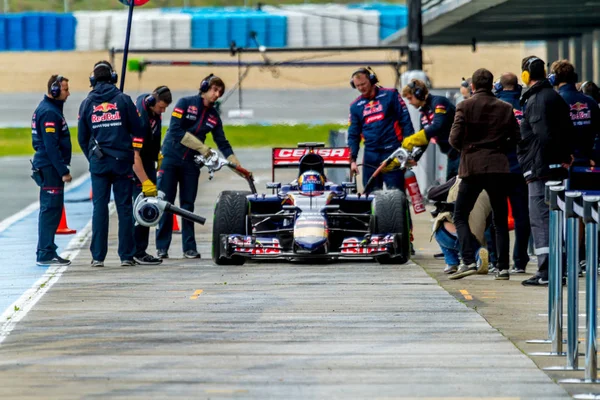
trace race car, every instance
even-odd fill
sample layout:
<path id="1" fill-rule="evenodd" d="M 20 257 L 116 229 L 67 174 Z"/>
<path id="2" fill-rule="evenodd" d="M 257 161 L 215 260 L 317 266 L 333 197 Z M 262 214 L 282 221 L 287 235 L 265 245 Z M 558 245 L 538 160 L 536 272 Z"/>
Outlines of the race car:
<path id="1" fill-rule="evenodd" d="M 326 169 L 333 168 L 351 169 L 350 149 L 346 147 L 326 148 L 323 143 L 300 143 L 297 148 L 272 148 L 272 181 L 265 186 L 273 192 L 260 194 L 244 191 L 223 191 L 218 197 L 214 212 L 212 253 L 214 262 L 219 265 L 242 265 L 248 259 L 276 259 L 291 260 L 336 259 L 353 257 L 372 258 L 383 264 L 404 264 L 410 259 L 409 209 L 406 195 L 401 190 L 382 190 L 364 194 L 356 193 L 356 182 L 333 183 L 328 180 L 325 174 Z M 282 185 L 275 181 L 275 170 L 282 168 L 298 168 L 297 178 L 287 184 Z"/>

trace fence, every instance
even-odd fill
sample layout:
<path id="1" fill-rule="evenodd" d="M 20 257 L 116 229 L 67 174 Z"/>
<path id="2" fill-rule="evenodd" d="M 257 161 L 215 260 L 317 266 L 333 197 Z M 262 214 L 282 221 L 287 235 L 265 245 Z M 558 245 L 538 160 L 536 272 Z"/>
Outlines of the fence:
<path id="1" fill-rule="evenodd" d="M 546 183 L 546 196 L 550 211 L 549 231 L 550 235 L 548 310 L 548 339 L 528 341 L 528 343 L 548 343 L 552 346 L 549 352 L 531 352 L 530 356 L 544 356 L 565 357 L 565 364 L 548 368 L 544 370 L 585 371 L 583 378 L 559 380 L 560 383 L 575 384 L 600 383 L 597 376 L 597 306 L 599 203 L 600 197 L 598 182 L 600 171 L 587 168 L 573 168 L 566 185 L 556 181 Z M 579 250 L 581 241 L 580 232 L 580 224 L 584 224 L 585 248 L 586 282 L 585 286 L 586 300 L 585 314 L 579 315 L 578 282 L 580 270 L 580 257 Z M 586 324 L 585 369 L 579 366 L 579 350 L 578 325 L 580 316 L 585 316 Z M 567 338 L 563 340 L 563 266 L 566 260 L 567 276 Z M 600 399 L 600 394 L 583 394 L 573 396 L 577 399 Z M 566 343 L 566 352 L 562 347 Z M 573 185 L 584 182 L 580 185 Z"/>

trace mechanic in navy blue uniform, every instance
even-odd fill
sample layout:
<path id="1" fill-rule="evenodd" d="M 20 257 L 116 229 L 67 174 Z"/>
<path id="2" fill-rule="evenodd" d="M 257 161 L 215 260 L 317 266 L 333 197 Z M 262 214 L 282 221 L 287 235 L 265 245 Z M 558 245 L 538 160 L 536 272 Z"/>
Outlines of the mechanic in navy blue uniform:
<path id="1" fill-rule="evenodd" d="M 430 94 L 424 81 L 414 79 L 402 89 L 402 94 L 410 104 L 419 109 L 421 117 L 421 129 L 413 135 L 404 139 L 402 143 L 403 147 L 410 151 L 415 147 L 426 146 L 433 138 L 438 145 L 441 152 L 447 155 L 446 181 L 450 179 L 458 174 L 458 170 L 460 159 L 460 153 L 449 144 L 448 140 L 451 128 L 454 120 L 455 110 L 455 106 L 445 97 Z"/>
<path id="2" fill-rule="evenodd" d="M 162 158 L 160 153 L 162 137 L 162 115 L 173 100 L 170 89 L 166 86 L 159 86 L 153 92 L 140 95 L 136 100 L 136 107 L 140 116 L 141 129 L 144 139 L 144 145 L 139 152 L 140 162 L 133 163 L 135 175 L 134 179 L 133 196 L 134 202 L 138 195 L 148 186 L 148 182 L 143 180 L 145 175 L 150 182 L 152 187 L 156 188 L 157 176 L 157 165 L 159 169 Z M 134 220 L 134 237 L 136 248 L 134 259 L 140 265 L 156 265 L 162 263 L 162 260 L 147 253 L 150 229 L 141 225 L 136 225 Z"/>
<path id="3" fill-rule="evenodd" d="M 32 177 L 40 187 L 40 207 L 38 227 L 38 242 L 36 255 L 37 265 L 69 265 L 71 262 L 58 256 L 56 252 L 57 247 L 54 242 L 55 234 L 61 219 L 64 203 L 64 188 L 65 182 L 71 182 L 72 178 L 70 174 L 69 166 L 71 161 L 72 147 L 69 129 L 63 114 L 63 106 L 69 95 L 68 78 L 58 75 L 51 75 L 47 85 L 47 93 L 34 112 L 32 119 L 32 145 L 35 152 L 32 164 L 33 168 L 33 173 Z"/>
<path id="4" fill-rule="evenodd" d="M 527 184 L 525 180 L 517 156 L 516 147 L 507 153 L 510 171 L 510 183 L 508 186 L 508 194 L 515 226 L 515 239 L 513 251 L 513 266 L 509 273 L 525 273 L 527 264 L 529 262 L 528 247 L 531 234 L 531 228 L 529 216 L 528 193 Z M 523 116 L 520 100 L 522 93 L 522 86 L 518 84 L 518 77 L 513 73 L 504 73 L 494 85 L 494 91 L 497 98 L 506 102 L 512 105 L 515 117 L 520 126 Z"/>
<path id="5" fill-rule="evenodd" d="M 166 201 L 173 203 L 175 199 L 178 185 L 179 191 L 180 207 L 193 213 L 198 187 L 198 181 L 200 174 L 199 166 L 194 162 L 194 157 L 199 154 L 206 156 L 215 152 L 205 145 L 206 135 L 210 132 L 221 153 L 232 163 L 240 165 L 224 133 L 222 121 L 214 105 L 223 94 L 225 90 L 225 83 L 218 77 L 210 73 L 201 83 L 199 94 L 180 99 L 176 104 L 172 113 L 170 124 L 162 146 L 163 161 L 158 173 L 158 187 L 160 191 L 164 192 Z M 156 236 L 157 253 L 159 258 L 168 258 L 168 250 L 171 245 L 173 217 L 164 215 L 159 223 Z M 194 232 L 194 223 L 184 219 L 182 223 L 182 245 L 184 258 L 200 258 L 197 248 Z"/>
<path id="6" fill-rule="evenodd" d="M 363 174 L 363 185 L 365 185 L 378 167 L 390 154 L 401 146 L 403 138 L 414 133 L 413 127 L 407 107 L 397 90 L 380 87 L 375 73 L 369 67 L 359 69 L 353 73 L 350 81 L 351 87 L 356 89 L 362 94 L 350 106 L 350 113 L 348 135 L 348 144 L 350 148 L 352 161 L 351 167 L 352 173 L 359 174 L 356 162 L 358 156 L 361 137 L 364 141 Z M 387 188 L 397 188 L 404 191 L 404 172 L 399 170 L 392 171 L 390 166 L 373 185 L 375 189 L 382 188 L 384 181 Z"/>
<path id="7" fill-rule="evenodd" d="M 95 64 L 90 80 L 93 89 L 79 107 L 78 138 L 79 144 L 90 165 L 93 199 L 92 236 L 90 249 L 93 257 L 92 267 L 103 267 L 108 248 L 109 213 L 108 208 L 112 188 L 118 216 L 118 253 L 122 266 L 132 266 L 136 264 L 133 258 L 135 251 L 132 220 L 133 218 L 132 205 L 133 173 L 134 158 L 139 163 L 139 152 L 143 147 L 144 140 L 140 125 L 140 119 L 132 99 L 127 95 L 122 93 L 115 85 L 118 78 L 111 65 L 106 60 Z M 156 195 L 156 186 L 149 185 L 145 192 Z M 148 180 L 140 177 L 142 181 Z"/>
<path id="8" fill-rule="evenodd" d="M 596 101 L 592 98 L 578 91 L 575 85 L 578 78 L 573 65 L 567 60 L 555 61 L 551 66 L 550 73 L 548 80 L 552 86 L 558 87 L 558 91 L 561 96 L 569 106 L 570 110 L 570 117 L 574 127 L 573 131 L 574 135 L 571 139 L 571 144 L 573 151 L 573 159 L 572 166 L 595 166 L 599 161 L 594 151 L 594 147 L 600 132 L 600 110 Z"/>

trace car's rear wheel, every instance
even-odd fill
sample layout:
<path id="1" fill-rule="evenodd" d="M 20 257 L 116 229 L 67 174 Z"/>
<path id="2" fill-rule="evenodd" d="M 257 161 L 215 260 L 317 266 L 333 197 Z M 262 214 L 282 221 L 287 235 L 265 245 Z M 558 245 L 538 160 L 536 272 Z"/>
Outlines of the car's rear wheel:
<path id="1" fill-rule="evenodd" d="M 251 193 L 247 191 L 225 191 L 220 193 L 215 206 L 213 225 L 212 254 L 214 262 L 218 265 L 243 265 L 245 261 L 245 257 L 236 256 L 229 258 L 225 257 L 220 241 L 221 234 L 225 234 L 229 235 L 233 234 L 248 235 L 247 228 L 248 201 L 246 196 Z"/>
<path id="2" fill-rule="evenodd" d="M 410 258 L 410 237 L 409 214 L 408 201 L 404 192 L 397 190 L 376 191 L 372 206 L 372 216 L 370 224 L 371 232 L 375 234 L 398 234 L 400 242 L 398 245 L 399 254 L 395 256 L 383 255 L 376 258 L 379 263 L 384 264 L 405 264 Z"/>

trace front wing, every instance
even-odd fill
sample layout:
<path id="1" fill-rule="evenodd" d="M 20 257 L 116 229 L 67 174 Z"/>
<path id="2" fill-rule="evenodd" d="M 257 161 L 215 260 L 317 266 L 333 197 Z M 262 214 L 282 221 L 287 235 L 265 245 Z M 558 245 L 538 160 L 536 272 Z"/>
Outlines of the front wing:
<path id="1" fill-rule="evenodd" d="M 361 238 L 357 237 L 351 237 L 344 239 L 340 247 L 334 251 L 319 254 L 299 251 L 295 252 L 282 247 L 279 239 L 241 235 L 230 235 L 222 234 L 220 238 L 220 244 L 222 247 L 222 254 L 229 258 L 237 256 L 253 259 L 301 258 L 306 259 L 323 258 L 327 259 L 343 257 L 358 257 L 362 258 L 369 257 L 375 257 L 385 255 L 395 256 L 400 255 L 401 234 L 391 234 L 367 235 Z"/>

